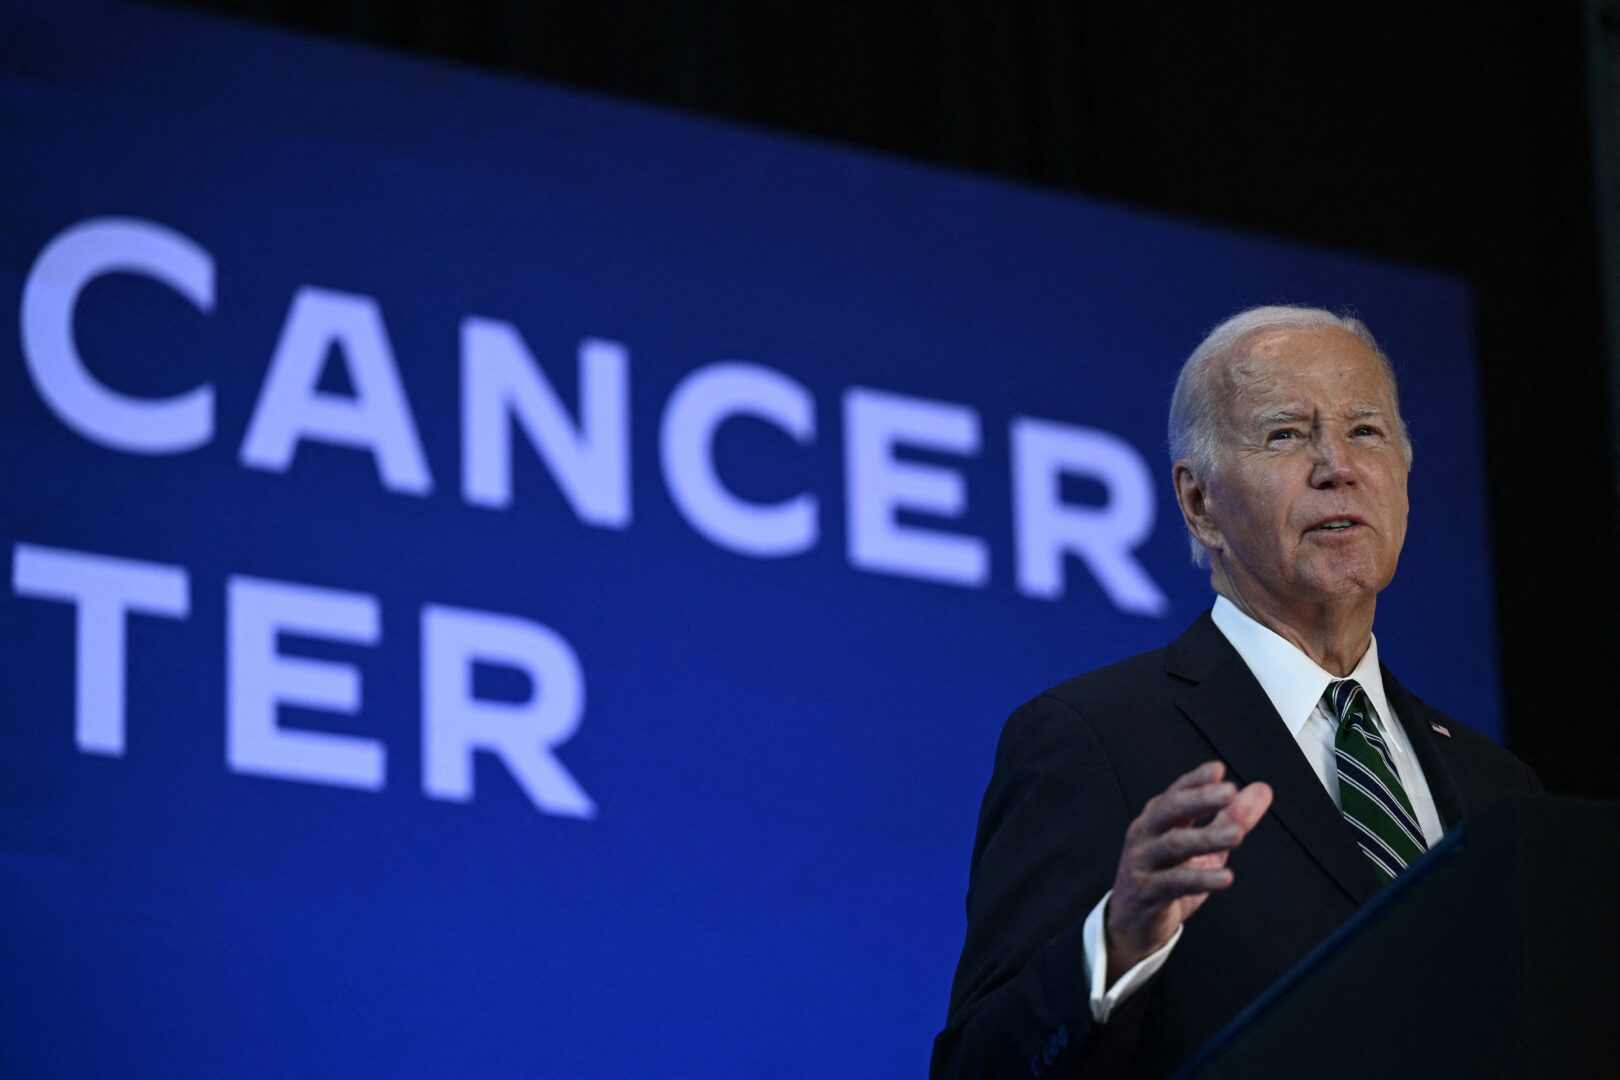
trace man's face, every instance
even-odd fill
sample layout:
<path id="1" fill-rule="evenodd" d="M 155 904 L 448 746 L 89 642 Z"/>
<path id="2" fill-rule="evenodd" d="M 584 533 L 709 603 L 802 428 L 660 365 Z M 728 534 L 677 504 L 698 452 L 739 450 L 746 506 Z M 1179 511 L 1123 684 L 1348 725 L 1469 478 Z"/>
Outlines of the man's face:
<path id="1" fill-rule="evenodd" d="M 1377 356 L 1353 334 L 1334 326 L 1265 331 L 1216 376 L 1226 400 L 1215 467 L 1203 487 L 1204 508 L 1217 564 L 1246 606 L 1278 613 L 1359 598 L 1369 601 L 1393 579 L 1408 517 L 1407 470 L 1398 418 Z"/>

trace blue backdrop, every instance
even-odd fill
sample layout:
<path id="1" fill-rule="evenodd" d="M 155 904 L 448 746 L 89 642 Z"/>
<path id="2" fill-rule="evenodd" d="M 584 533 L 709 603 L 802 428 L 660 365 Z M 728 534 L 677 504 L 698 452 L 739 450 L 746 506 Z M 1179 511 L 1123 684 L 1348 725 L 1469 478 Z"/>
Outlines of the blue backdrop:
<path id="1" fill-rule="evenodd" d="M 1259 301 L 1354 305 L 1395 358 L 1417 452 L 1409 543 L 1377 624 L 1383 656 L 1418 693 L 1493 736 L 1499 733 L 1486 543 L 1468 296 L 1446 277 L 546 87 L 136 5 L 3 3 L 0 16 L 0 297 L 15 315 L 0 342 L 0 535 L 10 575 L 0 606 L 0 1070 L 9 1075 L 901 1076 L 922 1074 L 955 961 L 974 818 L 1002 717 L 1018 702 L 1070 674 L 1168 641 L 1209 604 L 1169 493 L 1162 418 L 1178 362 L 1218 318 Z"/>

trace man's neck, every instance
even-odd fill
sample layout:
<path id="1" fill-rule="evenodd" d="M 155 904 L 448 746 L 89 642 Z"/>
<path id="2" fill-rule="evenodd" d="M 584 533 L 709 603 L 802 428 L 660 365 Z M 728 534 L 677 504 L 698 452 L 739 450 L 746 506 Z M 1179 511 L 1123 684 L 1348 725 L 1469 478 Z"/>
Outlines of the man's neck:
<path id="1" fill-rule="evenodd" d="M 1356 667 L 1370 644 L 1376 598 L 1342 604 L 1326 603 L 1276 611 L 1262 602 L 1252 602 L 1222 574 L 1216 573 L 1212 582 L 1216 592 L 1223 596 L 1245 614 L 1292 644 L 1323 669 L 1339 677 L 1348 676 Z"/>

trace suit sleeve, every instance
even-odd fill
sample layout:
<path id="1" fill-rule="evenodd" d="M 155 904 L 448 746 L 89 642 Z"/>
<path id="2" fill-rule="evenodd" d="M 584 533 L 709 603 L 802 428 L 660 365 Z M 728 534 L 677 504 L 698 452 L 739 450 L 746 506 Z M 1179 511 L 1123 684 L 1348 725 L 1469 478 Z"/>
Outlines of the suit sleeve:
<path id="1" fill-rule="evenodd" d="M 1151 1007 L 1152 985 L 1131 997 L 1103 1026 L 1091 1022 L 1084 968 L 1083 923 L 1090 910 L 1110 887 L 1129 818 L 1127 805 L 1104 749 L 1083 717 L 1063 701 L 1044 695 L 1019 708 L 1005 725 L 981 811 L 970 872 L 966 938 L 953 985 L 946 1027 L 935 1040 L 932 1079 L 1018 1076 L 1069 1077 L 1118 1075 L 1128 1065 L 1144 1010 Z"/>

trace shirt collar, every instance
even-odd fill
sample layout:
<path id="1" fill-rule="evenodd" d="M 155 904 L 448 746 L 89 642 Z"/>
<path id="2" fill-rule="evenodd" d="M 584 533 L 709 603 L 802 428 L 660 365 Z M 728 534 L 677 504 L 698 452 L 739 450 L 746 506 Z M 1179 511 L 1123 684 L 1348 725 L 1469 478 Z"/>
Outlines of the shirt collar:
<path id="1" fill-rule="evenodd" d="M 1217 596 L 1212 613 L 1213 621 L 1252 672 L 1291 733 L 1297 738 L 1319 703 L 1329 683 L 1338 678 L 1321 668 L 1293 644 L 1247 615 L 1223 596 Z M 1387 726 L 1392 715 L 1384 692 L 1376 636 L 1371 636 L 1369 647 L 1349 677 L 1355 679 L 1365 691 L 1380 723 Z"/>

